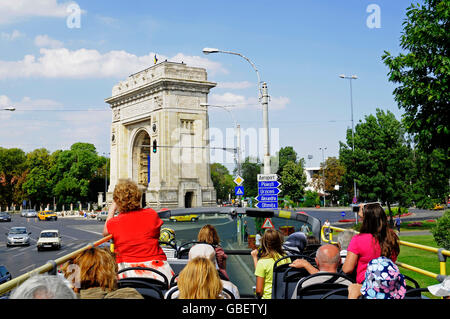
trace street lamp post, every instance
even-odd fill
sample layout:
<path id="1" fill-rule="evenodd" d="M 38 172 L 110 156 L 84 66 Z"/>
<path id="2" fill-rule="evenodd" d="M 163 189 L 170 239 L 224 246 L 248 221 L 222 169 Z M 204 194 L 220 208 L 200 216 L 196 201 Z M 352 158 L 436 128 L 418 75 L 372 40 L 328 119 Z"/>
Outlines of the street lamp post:
<path id="1" fill-rule="evenodd" d="M 204 103 L 200 103 L 200 106 L 205 107 L 215 107 L 223 109 L 228 112 L 231 116 L 233 120 L 237 139 L 237 144 L 236 151 L 237 155 L 236 157 L 237 165 L 238 175 L 241 175 L 241 138 L 240 125 L 238 124 L 234 115 L 227 107 L 228 106 L 219 105 L 215 105 Z"/>
<path id="2" fill-rule="evenodd" d="M 324 193 L 323 197 L 324 203 L 324 208 L 326 205 L 326 200 L 325 179 L 325 167 L 324 150 L 328 149 L 327 148 L 327 147 L 323 148 L 320 148 L 318 149 L 322 151 L 323 165 L 323 170 L 322 168 L 323 174 L 323 193 Z"/>
<path id="3" fill-rule="evenodd" d="M 350 88 L 350 96 L 351 112 L 352 132 L 352 150 L 354 156 L 354 128 L 353 111 L 353 107 L 352 88 L 352 80 L 355 80 L 359 78 L 355 75 L 349 76 L 342 74 L 338 76 L 343 79 L 347 79 L 349 80 Z M 354 178 L 354 195 L 355 199 L 357 196 L 356 185 L 356 181 Z"/>
<path id="4" fill-rule="evenodd" d="M 247 61 L 252 67 L 256 73 L 258 82 L 257 84 L 258 90 L 258 99 L 262 105 L 263 117 L 263 129 L 264 139 L 263 143 L 264 149 L 264 174 L 270 174 L 270 154 L 269 135 L 268 112 L 268 99 L 269 97 L 266 82 L 261 83 L 259 72 L 254 63 L 248 58 L 240 53 L 229 51 L 220 50 L 216 48 L 205 48 L 202 50 L 204 54 L 218 53 L 222 53 L 236 55 L 241 57 Z"/>

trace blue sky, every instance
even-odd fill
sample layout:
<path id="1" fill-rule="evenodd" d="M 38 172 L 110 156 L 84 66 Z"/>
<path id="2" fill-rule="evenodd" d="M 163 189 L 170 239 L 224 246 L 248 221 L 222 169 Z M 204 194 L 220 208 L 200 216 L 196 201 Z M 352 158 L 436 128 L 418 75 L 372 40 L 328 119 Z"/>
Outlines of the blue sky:
<path id="1" fill-rule="evenodd" d="M 0 107 L 15 105 L 17 112 L 0 112 L 0 147 L 20 147 L 27 152 L 44 146 L 51 151 L 68 148 L 77 141 L 93 143 L 100 154 L 109 152 L 111 114 L 103 99 L 110 97 L 112 86 L 135 72 L 150 66 L 155 52 L 159 58 L 207 68 L 209 79 L 219 84 L 211 91 L 209 99 L 211 103 L 223 105 L 236 104 L 233 113 L 244 130 L 262 127 L 261 109 L 257 105 L 256 75 L 248 63 L 239 57 L 223 54 L 202 55 L 202 48 L 211 47 L 238 52 L 247 56 L 257 65 L 262 80 L 267 82 L 271 101 L 269 105 L 269 126 L 279 130 L 278 147 L 293 146 L 300 157 L 314 156 L 306 165 L 316 166 L 322 159 L 321 147 L 327 147 L 325 157 L 338 155 L 339 141 L 344 141 L 346 128 L 351 127 L 349 87 L 348 81 L 338 78 L 339 74 L 356 74 L 359 78 L 353 84 L 354 118 L 356 123 L 367 115 L 374 114 L 377 107 L 392 111 L 400 120 L 401 114 L 392 95 L 394 87 L 387 79 L 387 69 L 380 59 L 384 49 L 397 55 L 403 20 L 411 0 L 286 1 L 202 1 L 75 1 L 81 9 L 80 28 L 68 28 L 67 2 L 54 0 L 0 0 Z M 220 109 L 210 109 L 210 127 L 224 129 L 232 126 L 231 118 Z M 366 11 L 370 4 L 378 5 L 381 24 L 379 28 L 369 28 L 366 21 L 373 12 Z"/>

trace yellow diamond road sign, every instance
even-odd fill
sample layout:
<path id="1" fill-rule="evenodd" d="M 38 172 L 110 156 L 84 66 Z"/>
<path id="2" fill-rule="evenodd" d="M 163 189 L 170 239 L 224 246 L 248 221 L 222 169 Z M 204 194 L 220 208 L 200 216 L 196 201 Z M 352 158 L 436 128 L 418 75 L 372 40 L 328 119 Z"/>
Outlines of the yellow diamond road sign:
<path id="1" fill-rule="evenodd" d="M 240 176 L 238 175 L 234 180 L 235 184 L 239 185 L 238 186 L 242 184 L 244 181 L 244 179 Z"/>

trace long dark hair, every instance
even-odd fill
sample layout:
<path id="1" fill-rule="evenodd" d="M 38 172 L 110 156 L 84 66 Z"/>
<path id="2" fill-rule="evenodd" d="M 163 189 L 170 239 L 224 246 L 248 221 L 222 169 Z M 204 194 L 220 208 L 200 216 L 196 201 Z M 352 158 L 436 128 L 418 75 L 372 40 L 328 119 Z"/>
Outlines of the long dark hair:
<path id="1" fill-rule="evenodd" d="M 379 203 L 375 203 L 373 204 L 368 204 L 363 207 L 363 221 L 361 226 L 360 233 L 367 233 L 371 234 L 379 244 L 381 249 L 381 256 L 384 256 L 388 258 L 392 258 L 394 256 L 398 256 L 400 250 L 398 237 L 393 230 L 389 228 L 386 215 L 383 209 Z"/>

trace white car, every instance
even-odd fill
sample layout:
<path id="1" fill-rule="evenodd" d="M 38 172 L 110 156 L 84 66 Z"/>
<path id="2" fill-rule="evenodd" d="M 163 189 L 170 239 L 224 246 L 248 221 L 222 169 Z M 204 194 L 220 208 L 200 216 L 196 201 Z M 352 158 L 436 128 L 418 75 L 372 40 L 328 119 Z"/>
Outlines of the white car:
<path id="1" fill-rule="evenodd" d="M 40 234 L 40 235 L 37 242 L 37 250 L 39 251 L 43 249 L 44 248 L 53 248 L 60 249 L 61 247 L 61 237 L 58 230 L 43 230 Z"/>

